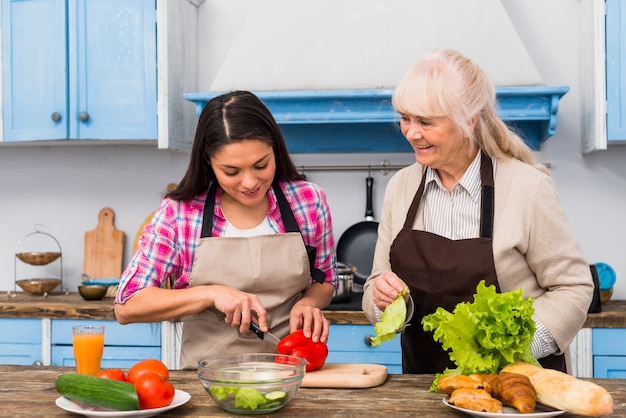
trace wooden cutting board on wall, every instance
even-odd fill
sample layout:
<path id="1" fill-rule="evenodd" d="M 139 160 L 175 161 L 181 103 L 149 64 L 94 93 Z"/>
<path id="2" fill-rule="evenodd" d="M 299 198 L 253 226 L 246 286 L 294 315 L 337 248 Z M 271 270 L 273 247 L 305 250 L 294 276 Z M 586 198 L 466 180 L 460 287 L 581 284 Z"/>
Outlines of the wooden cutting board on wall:
<path id="1" fill-rule="evenodd" d="M 83 273 L 89 275 L 92 279 L 103 278 L 120 278 L 122 271 L 122 264 L 125 235 L 123 231 L 117 230 L 114 225 L 114 211 L 107 207 L 100 210 L 98 217 L 98 223 L 95 229 L 85 233 L 84 246 L 84 262 Z"/>

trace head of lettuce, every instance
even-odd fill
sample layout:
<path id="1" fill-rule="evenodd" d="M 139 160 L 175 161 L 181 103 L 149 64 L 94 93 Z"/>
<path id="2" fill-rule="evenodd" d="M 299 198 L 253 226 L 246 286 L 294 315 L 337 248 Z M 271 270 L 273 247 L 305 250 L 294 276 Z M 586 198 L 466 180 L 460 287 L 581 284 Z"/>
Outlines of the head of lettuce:
<path id="1" fill-rule="evenodd" d="M 450 358 L 458 368 L 444 370 L 442 374 L 437 374 L 430 391 L 436 391 L 436 383 L 442 375 L 479 374 L 497 373 L 508 364 L 519 361 L 540 365 L 532 354 L 531 345 L 535 331 L 535 324 L 532 318 L 534 311 L 532 298 L 524 300 L 521 289 L 497 294 L 495 286 L 486 287 L 483 280 L 478 285 L 473 302 L 462 302 L 456 305 L 452 313 L 440 307 L 432 314 L 423 317 L 422 324 L 425 331 L 434 331 L 434 339 L 442 344 L 443 349 L 449 351 Z"/>

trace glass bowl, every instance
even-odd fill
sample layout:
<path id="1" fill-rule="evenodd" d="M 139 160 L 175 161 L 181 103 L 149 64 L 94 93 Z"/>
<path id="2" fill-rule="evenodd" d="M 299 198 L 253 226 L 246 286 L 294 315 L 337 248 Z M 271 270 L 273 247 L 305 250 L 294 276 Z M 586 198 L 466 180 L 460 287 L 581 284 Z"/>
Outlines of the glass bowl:
<path id="1" fill-rule="evenodd" d="M 250 354 L 227 355 L 206 357 L 198 362 L 198 376 L 206 391 L 217 405 L 228 412 L 240 414 L 263 414 L 278 410 L 288 403 L 299 388 L 305 373 L 306 362 L 301 358 L 287 355 L 263 353 L 248 353 Z"/>

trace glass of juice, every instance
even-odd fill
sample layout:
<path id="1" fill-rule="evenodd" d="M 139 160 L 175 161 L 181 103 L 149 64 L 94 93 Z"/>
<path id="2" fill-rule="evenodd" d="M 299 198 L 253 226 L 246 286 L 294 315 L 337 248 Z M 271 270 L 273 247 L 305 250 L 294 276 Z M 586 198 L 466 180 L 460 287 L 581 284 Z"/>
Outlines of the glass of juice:
<path id="1" fill-rule="evenodd" d="M 84 325 L 72 327 L 73 335 L 73 346 L 76 365 L 76 372 L 80 374 L 96 374 L 100 369 L 100 365 L 104 347 L 104 326 Z"/>

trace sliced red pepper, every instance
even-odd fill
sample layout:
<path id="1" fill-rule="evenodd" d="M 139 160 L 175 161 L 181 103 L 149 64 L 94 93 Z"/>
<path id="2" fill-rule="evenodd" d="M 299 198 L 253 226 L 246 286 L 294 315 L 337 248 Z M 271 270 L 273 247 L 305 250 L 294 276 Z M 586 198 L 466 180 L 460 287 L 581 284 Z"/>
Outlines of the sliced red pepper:
<path id="1" fill-rule="evenodd" d="M 277 353 L 293 355 L 304 359 L 307 361 L 306 370 L 308 372 L 319 369 L 323 366 L 328 355 L 328 348 L 326 344 L 322 342 L 313 342 L 312 339 L 305 337 L 302 328 L 282 339 L 277 346 Z"/>

